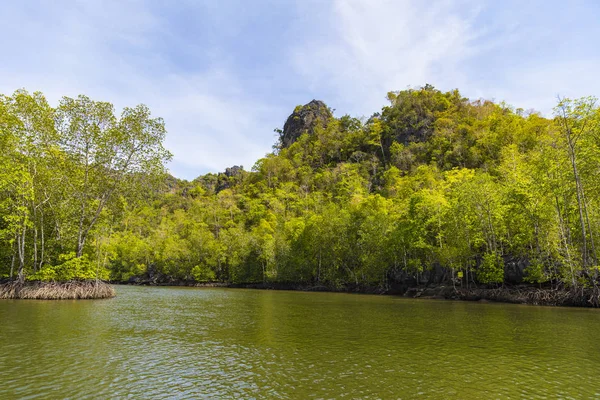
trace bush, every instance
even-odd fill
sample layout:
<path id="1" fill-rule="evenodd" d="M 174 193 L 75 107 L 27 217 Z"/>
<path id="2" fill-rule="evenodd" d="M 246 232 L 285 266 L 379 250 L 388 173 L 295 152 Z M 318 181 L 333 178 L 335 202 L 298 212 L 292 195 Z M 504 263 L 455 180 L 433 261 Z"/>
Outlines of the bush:
<path id="1" fill-rule="evenodd" d="M 198 282 L 212 282 L 216 280 L 216 276 L 214 271 L 208 267 L 204 266 L 196 265 L 191 269 L 191 274 L 194 280 Z"/>
<path id="2" fill-rule="evenodd" d="M 525 274 L 524 281 L 528 283 L 543 283 L 548 281 L 548 277 L 546 274 L 544 265 L 539 260 L 533 259 L 528 266 L 524 270 Z"/>
<path id="3" fill-rule="evenodd" d="M 33 281 L 58 281 L 87 280 L 100 279 L 104 280 L 108 279 L 108 271 L 104 268 L 100 268 L 90 260 L 86 254 L 81 257 L 76 257 L 74 252 L 66 254 L 59 255 L 59 260 L 64 262 L 56 266 L 46 265 L 39 271 L 33 275 L 29 275 L 27 279 Z"/>
<path id="4" fill-rule="evenodd" d="M 504 262 L 502 258 L 496 253 L 489 252 L 484 254 L 481 264 L 477 273 L 478 280 L 482 283 L 486 284 L 493 283 L 502 283 L 504 280 Z"/>

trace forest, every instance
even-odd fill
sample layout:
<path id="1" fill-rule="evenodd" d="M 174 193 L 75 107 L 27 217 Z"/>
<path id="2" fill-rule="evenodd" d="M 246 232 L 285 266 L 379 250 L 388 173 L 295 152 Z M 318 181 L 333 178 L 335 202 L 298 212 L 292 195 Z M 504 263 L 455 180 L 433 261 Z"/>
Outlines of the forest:
<path id="1" fill-rule="evenodd" d="M 115 282 L 220 282 L 229 284 L 290 283 L 339 288 L 351 286 L 385 288 L 399 282 L 449 282 L 461 286 L 479 285 L 496 286 L 521 283 L 567 289 L 596 287 L 599 282 L 600 210 L 600 110 L 594 98 L 558 99 L 552 117 L 486 100 L 468 100 L 456 90 L 445 92 L 429 86 L 387 93 L 388 104 L 368 118 L 335 117 L 331 109 L 319 100 L 294 108 L 271 151 L 248 170 L 238 165 L 188 181 L 169 176 L 167 166 L 172 155 L 164 148 L 165 123 L 142 104 L 117 114 L 112 104 L 83 97 L 64 98 L 53 108 L 41 93 L 21 90 L 0 98 L 0 279 L 31 281 L 109 280 Z"/>

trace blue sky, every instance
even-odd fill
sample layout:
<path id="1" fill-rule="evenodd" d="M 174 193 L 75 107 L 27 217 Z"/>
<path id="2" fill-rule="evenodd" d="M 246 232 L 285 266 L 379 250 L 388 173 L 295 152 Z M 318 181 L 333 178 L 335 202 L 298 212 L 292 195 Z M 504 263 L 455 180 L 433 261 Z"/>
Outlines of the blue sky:
<path id="1" fill-rule="evenodd" d="M 235 164 L 250 169 L 256 160 L 271 150 L 276 138 L 273 128 L 281 127 L 293 108 L 314 98 L 323 100 L 340 115 L 368 116 L 385 105 L 386 92 L 430 84 L 446 91 L 457 87 L 467 97 L 491 99 L 550 114 L 557 95 L 572 97 L 600 94 L 600 1 L 582 1 L 356 0 L 168 1 L 118 0 L 78 1 L 25 0 L 0 2 L 1 50 L 0 93 L 9 94 L 19 88 L 42 91 L 54 105 L 63 96 L 85 95 L 114 103 L 117 108 L 143 103 L 166 121 L 168 132 L 166 144 L 175 156 L 169 168 L 176 177 L 191 179 L 206 172 L 217 172 Z"/>

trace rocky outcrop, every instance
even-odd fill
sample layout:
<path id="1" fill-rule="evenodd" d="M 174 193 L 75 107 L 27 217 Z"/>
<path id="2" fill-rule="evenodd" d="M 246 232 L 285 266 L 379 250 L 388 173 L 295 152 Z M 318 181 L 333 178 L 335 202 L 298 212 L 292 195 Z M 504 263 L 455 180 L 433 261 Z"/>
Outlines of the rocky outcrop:
<path id="1" fill-rule="evenodd" d="M 314 100 L 303 106 L 298 106 L 286 121 L 280 137 L 282 148 L 286 148 L 290 146 L 304 133 L 313 134 L 316 127 L 321 126 L 326 127 L 330 119 L 333 115 L 324 102 L 318 100 Z"/>
<path id="2" fill-rule="evenodd" d="M 240 174 L 244 171 L 243 166 L 239 166 L 235 165 L 233 167 L 229 167 L 225 169 L 225 175 L 228 177 L 232 177 L 240 175 Z"/>

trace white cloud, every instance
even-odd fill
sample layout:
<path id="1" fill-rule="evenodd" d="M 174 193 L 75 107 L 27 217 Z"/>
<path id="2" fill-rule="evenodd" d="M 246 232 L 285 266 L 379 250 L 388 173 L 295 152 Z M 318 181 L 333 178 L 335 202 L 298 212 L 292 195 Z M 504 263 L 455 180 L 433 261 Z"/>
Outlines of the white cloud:
<path id="1" fill-rule="evenodd" d="M 263 156 L 272 141 L 268 121 L 273 107 L 244 99 L 235 78 L 219 72 L 217 78 L 212 72 L 205 75 L 189 77 L 173 76 L 162 85 L 163 91 L 161 97 L 153 97 L 154 104 L 152 108 L 165 118 L 169 132 L 178 132 L 166 140 L 172 150 L 177 156 L 178 161 L 189 166 L 193 166 L 199 163 L 213 171 L 223 171 L 224 167 L 243 164 L 248 170 L 257 159 Z M 250 133 L 264 131 L 266 142 L 255 142 Z"/>
<path id="2" fill-rule="evenodd" d="M 168 132 L 166 145 L 174 154 L 173 173 L 180 177 L 192 178 L 207 171 L 223 171 L 227 166 L 243 164 L 248 169 L 269 150 L 273 141 L 271 116 L 275 107 L 258 103 L 244 92 L 237 76 L 231 71 L 226 60 L 218 60 L 218 55 L 210 54 L 211 63 L 182 68 L 164 57 L 152 41 L 173 40 L 167 24 L 142 1 L 106 2 L 68 2 L 58 6 L 42 2 L 36 11 L 22 4 L 0 5 L 0 23 L 15 34 L 0 40 L 9 55 L 0 66 L 0 93 L 8 94 L 19 88 L 43 92 L 52 104 L 56 104 L 61 97 L 85 94 L 94 99 L 112 102 L 118 109 L 140 103 L 148 104 L 154 115 L 165 118 Z M 176 42 L 172 44 L 193 52 L 198 51 L 198 44 L 190 38 L 189 43 Z M 262 132 L 261 140 L 252 139 Z"/>
<path id="3" fill-rule="evenodd" d="M 293 106 L 316 97 L 343 113 L 361 116 L 377 111 L 384 105 L 386 92 L 430 83 L 443 90 L 459 88 L 466 97 L 505 100 L 516 107 L 535 108 L 549 114 L 557 94 L 575 97 L 600 93 L 600 81 L 596 79 L 600 58 L 593 51 L 599 28 L 584 1 L 576 7 L 551 7 L 542 0 L 525 5 L 518 1 L 434 0 L 428 2 L 417 0 L 297 0 L 296 7 L 267 0 L 246 12 L 243 2 L 226 1 L 222 4 L 188 1 L 177 4 L 134 0 L 43 1 L 25 0 L 18 2 L 0 2 L 0 25 L 5 33 L 0 38 L 3 57 L 0 67 L 0 93 L 10 93 L 18 88 L 43 91 L 54 105 L 63 96 L 87 95 L 94 99 L 112 101 L 118 108 L 146 102 L 156 116 L 164 117 L 168 128 L 167 146 L 174 154 L 173 173 L 179 177 L 192 178 L 201 173 L 221 171 L 235 163 L 250 168 L 256 160 L 270 150 L 275 138 L 272 128 L 282 125 Z M 555 24 L 558 11 L 563 25 Z"/>
<path id="4" fill-rule="evenodd" d="M 383 105 L 385 94 L 389 91 L 429 83 L 453 87 L 466 80 L 459 68 L 460 63 L 472 54 L 471 42 L 477 37 L 470 23 L 478 11 L 475 7 L 465 14 L 457 2 L 447 1 L 422 2 L 416 1 L 348 1 L 336 0 L 332 4 L 326 19 L 329 23 L 325 31 L 294 48 L 292 52 L 295 68 L 315 87 L 323 87 L 337 94 L 347 112 L 356 113 L 367 113 L 375 111 Z"/>
<path id="5" fill-rule="evenodd" d="M 539 65 L 515 69 L 508 71 L 508 79 L 511 83 L 511 88 L 497 88 L 498 97 L 505 100 L 510 104 L 527 109 L 534 109 L 540 111 L 546 116 L 552 116 L 552 108 L 556 105 L 558 96 L 563 97 L 575 98 L 593 95 L 600 96 L 600 82 L 596 76 L 600 66 L 600 59 L 577 59 Z"/>
<path id="6" fill-rule="evenodd" d="M 391 90 L 401 90 L 430 83 L 443 90 L 459 88 L 465 96 L 506 101 L 516 107 L 531 108 L 550 114 L 558 94 L 576 97 L 600 93 L 600 83 L 596 77 L 600 64 L 600 58 L 591 50 L 596 46 L 592 32 L 599 29 L 590 24 L 590 4 L 580 3 L 572 7 L 556 7 L 544 1 L 525 3 L 510 0 L 502 4 L 489 1 L 451 0 L 415 1 L 405 0 L 335 0 L 323 11 L 310 13 L 311 9 L 319 9 L 316 4 L 301 2 L 300 8 L 307 21 L 314 23 L 319 29 L 304 29 L 308 40 L 296 42 L 290 52 L 294 67 L 316 93 L 327 93 L 332 98 L 325 98 L 329 105 L 345 113 L 367 115 L 378 110 L 385 102 L 385 94 Z"/>

